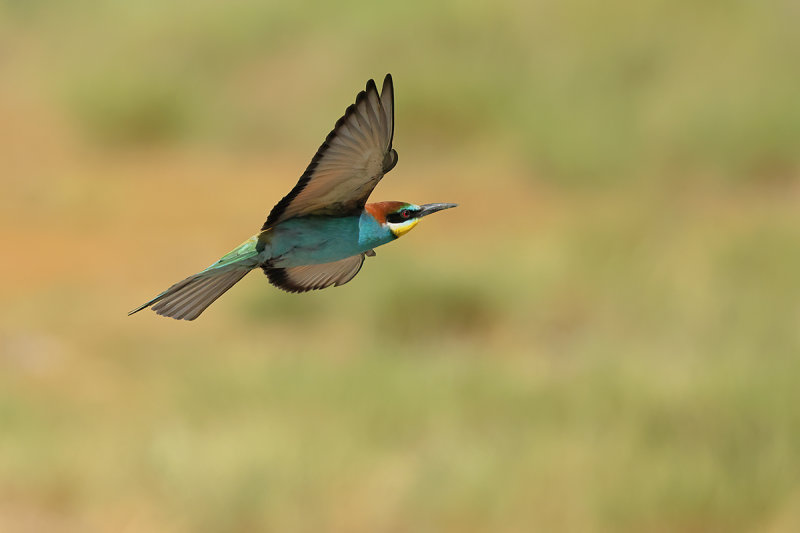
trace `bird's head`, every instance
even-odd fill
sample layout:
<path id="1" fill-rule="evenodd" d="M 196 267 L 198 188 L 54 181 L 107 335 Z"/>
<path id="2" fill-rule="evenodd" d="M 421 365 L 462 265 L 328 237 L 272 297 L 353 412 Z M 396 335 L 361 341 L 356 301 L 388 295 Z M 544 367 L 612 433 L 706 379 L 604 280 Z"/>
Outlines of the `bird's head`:
<path id="1" fill-rule="evenodd" d="M 430 214 L 446 209 L 452 208 L 457 206 L 457 204 L 451 203 L 436 203 L 420 205 L 411 204 L 403 202 L 390 201 L 386 202 L 371 203 L 365 206 L 366 211 L 382 225 L 386 226 L 396 238 L 405 234 L 415 227 L 421 218 Z"/>

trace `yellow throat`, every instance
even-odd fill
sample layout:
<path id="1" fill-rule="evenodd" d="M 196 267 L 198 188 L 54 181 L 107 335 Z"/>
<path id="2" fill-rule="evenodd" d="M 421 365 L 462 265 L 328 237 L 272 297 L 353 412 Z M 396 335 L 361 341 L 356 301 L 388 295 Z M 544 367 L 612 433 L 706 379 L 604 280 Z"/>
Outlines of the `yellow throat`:
<path id="1" fill-rule="evenodd" d="M 390 229 L 394 235 L 398 238 L 405 234 L 415 227 L 418 223 L 420 219 L 413 219 L 408 221 L 400 223 L 394 224 L 389 224 Z"/>

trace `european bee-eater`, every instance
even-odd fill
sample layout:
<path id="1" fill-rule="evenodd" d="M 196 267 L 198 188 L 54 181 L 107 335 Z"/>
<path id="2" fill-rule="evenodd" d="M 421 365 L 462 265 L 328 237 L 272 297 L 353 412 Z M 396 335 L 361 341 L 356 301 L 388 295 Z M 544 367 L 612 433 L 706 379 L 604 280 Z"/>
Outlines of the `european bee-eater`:
<path id="1" fill-rule="evenodd" d="M 130 312 L 132 314 L 151 306 L 157 314 L 177 319 L 194 320 L 214 301 L 257 266 L 263 269 L 270 283 L 288 292 L 302 292 L 346 284 L 360 271 L 366 256 L 375 256 L 374 248 L 395 240 L 415 227 L 422 217 L 457 205 L 449 202 L 419 205 L 396 201 L 365 203 L 382 176 L 396 165 L 399 156 L 392 146 L 394 127 L 394 95 L 391 75 L 386 75 L 380 95 L 374 80 L 370 80 L 335 125 L 292 190 L 274 206 L 260 232 L 204 270 L 175 284 L 151 300 Z"/>

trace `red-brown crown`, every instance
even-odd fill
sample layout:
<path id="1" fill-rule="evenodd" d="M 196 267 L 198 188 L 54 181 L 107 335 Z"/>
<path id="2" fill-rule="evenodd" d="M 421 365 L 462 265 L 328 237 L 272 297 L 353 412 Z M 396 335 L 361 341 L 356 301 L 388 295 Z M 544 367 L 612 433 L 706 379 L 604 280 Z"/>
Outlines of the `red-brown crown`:
<path id="1" fill-rule="evenodd" d="M 386 215 L 397 211 L 404 207 L 408 206 L 409 204 L 405 202 L 393 201 L 385 201 L 383 202 L 378 202 L 366 204 L 365 209 L 373 218 L 381 224 L 386 224 Z"/>

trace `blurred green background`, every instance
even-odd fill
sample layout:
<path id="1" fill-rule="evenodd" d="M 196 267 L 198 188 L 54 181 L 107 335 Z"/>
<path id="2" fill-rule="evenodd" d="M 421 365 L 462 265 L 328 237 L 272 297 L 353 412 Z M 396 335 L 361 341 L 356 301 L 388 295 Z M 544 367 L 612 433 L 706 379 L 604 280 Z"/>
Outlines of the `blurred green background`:
<path id="1" fill-rule="evenodd" d="M 612 1 L 292 3 L 139 0 L 134 2 L 1 0 L 0 5 L 0 300 L 0 531 L 417 531 L 800 531 L 800 140 L 800 3 L 785 1 Z M 404 240 L 383 248 L 348 286 L 299 296 L 276 291 L 259 273 L 251 274 L 192 324 L 126 311 L 206 265 L 256 231 L 275 202 L 291 188 L 329 129 L 369 78 L 395 75 L 397 167 L 375 191 L 373 199 L 461 203 L 459 209 L 426 220 Z"/>

